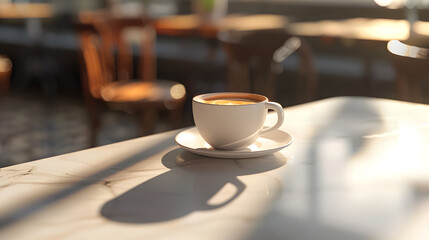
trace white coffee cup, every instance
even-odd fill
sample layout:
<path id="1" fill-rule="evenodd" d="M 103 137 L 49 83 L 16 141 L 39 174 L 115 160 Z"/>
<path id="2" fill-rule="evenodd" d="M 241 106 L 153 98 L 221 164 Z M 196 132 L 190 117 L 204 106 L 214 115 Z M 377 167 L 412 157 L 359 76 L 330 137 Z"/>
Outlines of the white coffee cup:
<path id="1" fill-rule="evenodd" d="M 284 120 L 284 111 L 280 104 L 273 102 L 269 102 L 267 97 L 261 95 L 248 93 L 224 92 L 219 93 L 212 93 L 199 95 L 193 98 L 192 104 L 194 121 L 200 134 L 206 142 L 216 149 L 231 150 L 245 148 L 254 143 L 260 135 L 270 132 L 279 128 L 282 124 Z M 264 129 L 264 125 L 268 109 L 274 110 L 277 114 L 277 123 Z"/>

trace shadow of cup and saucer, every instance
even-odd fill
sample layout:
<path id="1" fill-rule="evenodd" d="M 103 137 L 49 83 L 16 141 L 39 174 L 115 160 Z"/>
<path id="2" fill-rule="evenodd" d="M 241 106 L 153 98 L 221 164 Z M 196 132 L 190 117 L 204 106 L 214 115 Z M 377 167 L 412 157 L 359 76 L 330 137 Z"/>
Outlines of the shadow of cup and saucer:
<path id="1" fill-rule="evenodd" d="M 164 155 L 162 159 L 162 164 L 170 170 L 144 182 L 121 195 L 105 203 L 101 209 L 101 215 L 111 220 L 120 222 L 141 224 L 167 221 L 183 217 L 197 211 L 208 211 L 220 208 L 226 206 L 240 196 L 246 188 L 246 185 L 237 178 L 238 176 L 254 174 L 269 171 L 280 167 L 287 163 L 287 158 L 280 153 L 275 153 L 263 158 L 251 158 L 235 160 L 231 159 L 212 158 L 196 155 L 183 149 L 177 148 Z M 226 184 L 232 184 L 235 188 L 234 192 L 228 195 L 227 199 L 219 203 L 212 203 L 212 199 Z"/>

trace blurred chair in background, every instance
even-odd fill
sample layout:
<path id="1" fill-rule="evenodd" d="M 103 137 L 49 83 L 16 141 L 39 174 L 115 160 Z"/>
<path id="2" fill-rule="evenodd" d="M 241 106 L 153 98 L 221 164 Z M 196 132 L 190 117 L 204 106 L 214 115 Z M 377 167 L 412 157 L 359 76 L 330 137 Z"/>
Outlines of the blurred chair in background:
<path id="1" fill-rule="evenodd" d="M 219 51 L 219 45 L 217 39 L 217 33 L 222 21 L 228 17 L 228 0 L 193 0 L 191 1 L 174 1 L 178 8 L 182 5 L 190 8 L 185 11 L 188 14 L 171 14 L 158 17 L 154 20 L 154 25 L 158 35 L 175 38 L 176 44 L 184 44 L 179 48 L 184 50 L 180 54 L 187 55 L 189 50 L 187 42 L 195 40 L 203 42 L 205 46 L 204 53 L 204 60 L 200 61 L 201 65 L 194 69 L 190 76 L 186 78 L 187 91 L 193 95 L 209 91 L 217 91 L 223 89 L 222 81 L 218 81 L 222 78 L 220 67 L 216 62 Z"/>
<path id="2" fill-rule="evenodd" d="M 276 84 L 277 74 L 282 70 L 281 62 L 296 50 L 300 58 L 300 63 L 299 70 L 300 80 L 305 80 L 306 89 L 304 94 L 299 94 L 301 102 L 311 101 L 315 98 L 318 81 L 317 74 L 314 65 L 312 52 L 309 46 L 298 38 L 288 34 L 285 28 L 278 29 L 246 30 L 224 30 L 219 33 L 219 39 L 223 46 L 226 52 L 228 65 L 227 74 L 227 82 L 229 90 L 234 91 L 254 92 L 263 94 L 272 99 L 276 98 Z"/>
<path id="3" fill-rule="evenodd" d="M 168 110 L 170 114 L 170 124 L 171 128 L 179 127 L 182 119 L 184 101 L 186 93 L 185 87 L 181 83 L 165 80 L 156 80 L 156 71 L 154 47 L 156 39 L 155 32 L 148 20 L 143 18 L 131 19 L 119 19 L 105 13 L 101 14 L 95 14 L 90 17 L 86 16 L 80 18 L 81 22 L 77 25 L 82 53 L 82 67 L 84 78 L 83 84 L 86 102 L 89 109 L 91 124 L 91 144 L 95 145 L 98 130 L 100 126 L 100 104 L 107 104 L 111 109 L 124 111 L 138 115 L 141 122 L 141 129 L 143 135 L 152 133 L 158 118 L 159 110 Z M 138 65 L 133 64 L 133 50 L 129 47 L 127 39 L 123 39 L 129 34 L 128 30 L 137 30 L 136 34 L 140 37 L 140 52 L 138 68 L 140 78 L 134 79 L 133 67 Z"/>
<path id="4" fill-rule="evenodd" d="M 9 92 L 10 86 L 10 77 L 12 70 L 12 61 L 7 57 L 3 55 L 0 55 L 0 98 L 2 98 Z"/>
<path id="5" fill-rule="evenodd" d="M 421 37 L 418 42 L 412 41 L 406 41 L 402 42 L 397 40 L 388 41 L 387 48 L 392 55 L 392 59 L 396 72 L 396 90 L 398 98 L 401 100 L 417 102 L 423 102 L 423 82 L 429 80 L 429 37 L 422 45 Z M 419 47 L 424 46 L 426 47 Z"/>
<path id="6" fill-rule="evenodd" d="M 113 68 L 107 70 L 112 72 L 114 80 L 118 80 L 131 79 L 135 77 L 141 80 L 152 81 L 156 79 L 156 68 L 155 53 L 156 35 L 149 19 L 138 17 L 115 17 L 109 14 L 104 14 L 97 17 L 93 23 L 95 28 L 101 39 L 104 57 L 107 61 L 106 65 Z M 140 54 L 138 64 L 135 64 L 134 59 L 133 46 L 140 46 Z"/>
<path id="7" fill-rule="evenodd" d="M 392 55 L 392 59 L 396 72 L 396 87 L 397 97 L 401 100 L 417 102 L 423 102 L 422 94 L 423 88 L 423 81 L 429 80 L 429 22 L 420 21 L 422 10 L 428 8 L 427 1 L 421 0 L 393 0 L 389 1 L 373 0 L 380 6 L 392 9 L 403 9 L 405 14 L 405 19 L 407 22 L 408 32 L 407 30 L 408 37 L 405 39 L 401 39 L 395 38 L 387 43 L 387 49 Z"/>

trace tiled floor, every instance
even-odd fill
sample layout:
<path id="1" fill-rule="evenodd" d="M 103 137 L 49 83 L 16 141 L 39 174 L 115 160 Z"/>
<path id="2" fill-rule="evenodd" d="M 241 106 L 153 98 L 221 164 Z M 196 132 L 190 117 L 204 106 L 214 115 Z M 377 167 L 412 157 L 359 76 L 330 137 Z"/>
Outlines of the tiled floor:
<path id="1" fill-rule="evenodd" d="M 37 95 L 20 94 L 12 93 L 7 98 L 0 100 L 0 167 L 2 167 L 57 155 L 84 149 L 89 147 L 88 140 L 88 120 L 86 111 L 80 97 L 57 97 L 53 100 L 48 101 Z M 103 145 L 128 139 L 138 137 L 138 126 L 134 117 L 121 112 L 107 111 L 103 114 L 101 131 L 98 136 L 97 145 Z M 162 122 L 157 127 L 156 132 L 166 130 Z"/>

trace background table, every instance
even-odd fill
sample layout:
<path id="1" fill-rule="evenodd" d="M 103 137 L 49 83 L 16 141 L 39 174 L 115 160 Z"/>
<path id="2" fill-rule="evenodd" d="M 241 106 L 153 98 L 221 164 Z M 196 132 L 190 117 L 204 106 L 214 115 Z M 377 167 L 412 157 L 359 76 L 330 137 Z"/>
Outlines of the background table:
<path id="1" fill-rule="evenodd" d="M 427 45 L 429 38 L 429 22 L 421 21 L 417 21 L 411 26 L 407 20 L 401 19 L 384 19 L 380 18 L 376 19 L 366 18 L 352 18 L 341 20 L 328 20 L 305 22 L 297 22 L 288 24 L 287 28 L 290 33 L 297 36 L 308 37 L 341 39 L 349 42 L 347 44 L 356 44 L 360 58 L 364 67 L 364 72 L 362 80 L 362 88 L 370 93 L 375 91 L 373 87 L 375 79 L 372 79 L 373 66 L 377 63 L 372 55 L 373 51 L 379 51 L 388 53 L 387 43 L 392 40 L 399 41 L 409 41 Z M 417 95 L 413 93 L 408 93 L 407 88 L 413 83 L 409 79 L 410 77 L 404 78 L 402 72 L 404 67 L 409 69 L 412 73 L 406 75 L 424 75 L 417 65 L 423 65 L 426 63 L 406 63 L 411 60 L 403 60 L 394 65 L 397 75 L 396 80 L 398 97 L 404 100 L 422 101 L 419 97 L 413 99 L 407 95 Z M 399 44 L 391 44 L 388 50 L 393 51 L 405 52 L 404 47 Z M 375 48 L 370 47 L 377 43 L 382 44 Z M 414 65 L 414 67 L 409 68 L 408 65 Z M 416 88 L 421 88 L 420 83 Z M 393 58 L 394 62 L 399 60 Z"/>
<path id="2" fill-rule="evenodd" d="M 191 154 L 179 148 L 174 142 L 174 136 L 180 131 L 173 131 L 0 169 L 0 239 L 231 239 L 429 239 L 429 152 L 425 144 L 429 141 L 429 106 L 389 100 L 352 97 L 333 98 L 285 109 L 286 122 L 281 129 L 294 135 L 295 141 L 291 146 L 277 153 L 260 158 L 236 160 L 208 158 Z M 270 114 L 269 121 L 274 122 L 276 117 Z"/>
<path id="3" fill-rule="evenodd" d="M 238 14 L 232 14 L 218 20 L 205 20 L 196 14 L 191 14 L 189 15 L 176 15 L 155 19 L 154 24 L 157 33 L 161 35 L 174 36 L 182 36 L 186 37 L 193 36 L 197 36 L 210 39 L 216 39 L 219 31 L 231 30 L 242 31 L 268 30 L 285 28 L 288 22 L 287 17 L 281 15 L 267 14 L 242 15 Z"/>
<path id="4" fill-rule="evenodd" d="M 300 36 L 321 37 L 333 37 L 346 39 L 378 41 L 389 41 L 394 39 L 401 40 L 405 40 L 408 38 L 410 26 L 406 20 L 382 19 L 354 18 L 353 19 L 337 20 L 326 20 L 310 22 L 299 22 L 293 23 L 288 26 L 288 31 L 292 34 Z M 421 27 L 423 23 L 419 23 L 419 30 L 423 32 Z"/>

